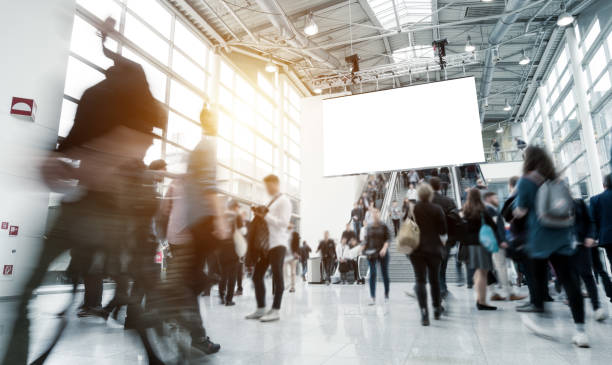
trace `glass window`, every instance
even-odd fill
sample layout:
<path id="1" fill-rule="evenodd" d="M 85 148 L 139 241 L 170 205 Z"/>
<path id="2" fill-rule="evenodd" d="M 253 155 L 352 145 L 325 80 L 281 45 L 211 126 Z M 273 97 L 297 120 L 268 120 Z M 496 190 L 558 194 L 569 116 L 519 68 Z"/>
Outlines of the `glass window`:
<path id="1" fill-rule="evenodd" d="M 600 46 L 596 53 L 593 56 L 588 65 L 589 70 L 591 78 L 591 82 L 595 82 L 597 78 L 607 66 L 607 61 L 604 50 L 603 46 Z"/>
<path id="2" fill-rule="evenodd" d="M 221 61 L 220 62 L 220 82 L 230 88 L 234 87 L 233 86 L 233 80 L 234 72 L 225 62 Z"/>
<path id="3" fill-rule="evenodd" d="M 113 0 L 77 0 L 77 3 L 97 17 L 102 20 L 104 20 L 108 17 L 111 17 L 116 20 L 115 29 L 119 30 L 119 22 L 121 18 L 121 7 Z M 98 44 L 100 42 L 98 39 Z"/>
<path id="4" fill-rule="evenodd" d="M 168 165 L 167 168 L 169 172 L 178 173 L 186 173 L 187 167 L 188 153 L 183 149 L 175 146 L 171 144 L 166 144 L 166 154 L 165 159 Z"/>
<path id="5" fill-rule="evenodd" d="M 97 34 L 97 29 L 78 16 L 75 16 L 73 26 L 70 46 L 70 50 L 94 64 L 105 69 L 113 65 L 113 61 L 105 56 L 102 51 L 101 43 L 101 39 Z M 111 39 L 106 39 L 106 47 L 113 51 L 117 51 L 117 42 Z"/>
<path id="6" fill-rule="evenodd" d="M 125 31 L 125 36 L 132 41 L 139 47 L 163 64 L 167 64 L 169 47 L 168 43 L 148 28 L 145 25 L 130 14 L 126 14 Z"/>
<path id="7" fill-rule="evenodd" d="M 257 130 L 260 134 L 265 136 L 269 138 L 269 139 L 273 139 L 274 132 L 274 128 L 272 124 L 267 120 L 260 115 L 256 115 L 257 125 Z"/>
<path id="8" fill-rule="evenodd" d="M 127 6 L 146 22 L 167 38 L 170 36 L 172 16 L 157 0 L 129 0 Z"/>
<path id="9" fill-rule="evenodd" d="M 219 113 L 218 132 L 219 136 L 221 136 L 229 140 L 232 140 L 232 135 L 233 121 L 226 113 L 222 112 Z"/>
<path id="10" fill-rule="evenodd" d="M 254 153 L 254 137 L 253 133 L 249 128 L 245 126 L 240 123 L 234 123 L 234 137 L 233 142 L 238 146 L 250 152 L 250 153 Z"/>
<path id="11" fill-rule="evenodd" d="M 63 99 L 59 126 L 58 135 L 62 137 L 66 137 L 71 129 L 72 128 L 77 107 L 78 105 L 66 99 Z"/>
<path id="12" fill-rule="evenodd" d="M 300 165 L 297 161 L 292 158 L 289 158 L 288 160 L 289 168 L 288 170 L 290 175 L 295 178 L 300 179 Z"/>
<path id="13" fill-rule="evenodd" d="M 233 167 L 238 171 L 248 176 L 253 176 L 254 172 L 254 156 L 244 151 L 239 148 L 234 148 L 234 154 Z"/>
<path id="14" fill-rule="evenodd" d="M 167 136 L 168 140 L 172 141 L 190 150 L 192 150 L 200 142 L 202 133 L 200 126 L 180 116 L 173 112 L 170 112 L 168 118 L 168 127 Z"/>
<path id="15" fill-rule="evenodd" d="M 256 144 L 256 156 L 269 164 L 273 164 L 273 147 L 270 143 L 263 139 L 264 138 L 257 137 Z"/>
<path id="16" fill-rule="evenodd" d="M 159 139 L 154 139 L 152 144 L 147 151 L 143 161 L 146 165 L 149 165 L 152 161 L 160 159 L 162 159 L 162 141 Z"/>
<path id="17" fill-rule="evenodd" d="M 266 176 L 272 173 L 273 169 L 271 165 L 258 159 L 256 161 L 256 175 L 255 177 L 257 180 L 261 180 Z"/>
<path id="18" fill-rule="evenodd" d="M 254 125 L 254 115 L 253 111 L 249 105 L 245 103 L 238 99 L 236 99 L 235 102 L 234 113 L 237 119 L 242 122 L 248 125 Z"/>
<path id="19" fill-rule="evenodd" d="M 172 69 L 175 71 L 187 81 L 199 89 L 203 91 L 205 90 L 206 80 L 206 76 L 204 71 L 191 61 L 184 56 L 180 51 L 174 50 L 173 53 L 172 65 Z"/>
<path id="20" fill-rule="evenodd" d="M 217 161 L 225 164 L 229 166 L 231 163 L 231 148 L 232 150 L 230 143 L 222 138 L 218 138 L 217 141 Z"/>
<path id="21" fill-rule="evenodd" d="M 236 75 L 236 85 L 235 89 L 237 92 L 239 97 L 245 101 L 250 105 L 253 105 L 255 98 L 254 99 L 255 94 L 255 90 L 242 76 Z"/>
<path id="22" fill-rule="evenodd" d="M 105 77 L 102 73 L 71 56 L 68 59 L 67 70 L 64 93 L 79 100 L 83 93 L 86 89 L 103 80 Z"/>
<path id="23" fill-rule="evenodd" d="M 194 61 L 204 68 L 206 67 L 208 48 L 204 42 L 196 36 L 184 25 L 178 21 L 175 24 L 174 42 L 175 46 L 179 48 L 183 51 Z"/>
<path id="24" fill-rule="evenodd" d="M 273 98 L 275 93 L 275 89 L 272 82 L 262 73 L 258 73 L 257 78 L 258 85 L 263 92 L 268 96 Z"/>
<path id="25" fill-rule="evenodd" d="M 596 19 L 590 30 L 588 32 L 583 42 L 584 50 L 586 53 L 590 49 L 593 44 L 595 40 L 598 36 L 600 32 L 600 29 L 598 20 Z"/>
<path id="26" fill-rule="evenodd" d="M 124 47 L 122 53 L 125 57 L 130 59 L 133 61 L 139 63 L 143 67 L 152 95 L 156 98 L 161 101 L 166 101 L 166 92 L 167 76 L 161 70 L 154 66 L 150 63 L 139 56 L 129 49 Z"/>
<path id="27" fill-rule="evenodd" d="M 169 102 L 171 107 L 180 112 L 189 118 L 199 122 L 199 116 L 204 104 L 203 99 L 198 95 L 175 80 L 171 80 L 170 91 L 170 98 Z"/>
<path id="28" fill-rule="evenodd" d="M 230 112 L 233 108 L 233 94 L 228 90 L 224 87 L 219 87 L 219 101 L 220 105 L 227 109 Z"/>
<path id="29" fill-rule="evenodd" d="M 268 99 L 261 95 L 258 95 L 257 100 L 257 107 L 259 112 L 266 118 L 270 120 L 274 120 L 274 108 L 273 104 L 268 101 Z"/>
<path id="30" fill-rule="evenodd" d="M 612 86 L 610 81 L 610 77 L 606 74 L 604 74 L 594 87 L 593 89 L 593 93 L 592 102 L 596 102 L 600 100 L 606 93 L 607 92 L 612 89 Z"/>

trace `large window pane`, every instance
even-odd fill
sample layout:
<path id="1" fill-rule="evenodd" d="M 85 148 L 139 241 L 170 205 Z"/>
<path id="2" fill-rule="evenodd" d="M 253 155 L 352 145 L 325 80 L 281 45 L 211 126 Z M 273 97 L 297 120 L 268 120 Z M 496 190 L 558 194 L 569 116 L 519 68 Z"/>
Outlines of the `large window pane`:
<path id="1" fill-rule="evenodd" d="M 113 65 L 113 61 L 105 56 L 102 51 L 101 43 L 101 39 L 97 34 L 97 29 L 78 16 L 75 16 L 73 26 L 70 46 L 70 50 L 100 67 L 105 69 Z M 117 43 L 111 39 L 107 39 L 106 44 L 107 48 L 115 52 L 117 48 Z"/>
<path id="2" fill-rule="evenodd" d="M 196 87 L 203 91 L 205 90 L 206 81 L 206 77 L 205 72 L 191 61 L 186 58 L 180 51 L 174 50 L 173 54 L 172 65 L 172 69 L 175 71 L 187 81 L 194 85 Z"/>
<path id="3" fill-rule="evenodd" d="M 234 128 L 234 137 L 233 142 L 240 147 L 250 152 L 250 153 L 254 153 L 254 136 L 252 132 L 249 128 L 245 126 L 240 123 L 235 123 Z"/>
<path id="4" fill-rule="evenodd" d="M 596 19 L 590 30 L 588 32 L 583 43 L 585 53 L 588 52 L 588 51 L 593 44 L 600 32 L 600 29 L 598 20 Z"/>
<path id="5" fill-rule="evenodd" d="M 217 158 L 218 162 L 223 163 L 229 166 L 231 163 L 231 146 L 229 142 L 221 138 L 217 138 Z"/>
<path id="6" fill-rule="evenodd" d="M 226 86 L 230 88 L 234 87 L 233 86 L 233 80 L 234 72 L 225 62 L 221 61 L 220 64 L 220 82 Z"/>
<path id="7" fill-rule="evenodd" d="M 233 168 L 242 173 L 248 176 L 253 176 L 254 172 L 254 156 L 244 151 L 239 148 L 234 148 Z"/>
<path id="8" fill-rule="evenodd" d="M 204 102 L 202 98 L 175 80 L 171 80 L 170 93 L 170 106 L 195 121 L 199 121 L 199 116 L 204 104 Z"/>
<path id="9" fill-rule="evenodd" d="M 125 30 L 125 36 L 132 41 L 139 47 L 163 64 L 167 64 L 168 60 L 168 54 L 169 46 L 167 42 L 154 33 L 141 22 L 131 15 L 127 13 L 126 17 Z"/>
<path id="10" fill-rule="evenodd" d="M 187 167 L 188 153 L 184 150 L 175 146 L 170 144 L 166 144 L 166 157 L 165 159 L 168 165 L 167 169 L 171 172 L 176 173 L 186 173 Z"/>
<path id="11" fill-rule="evenodd" d="M 159 100 L 165 102 L 166 98 L 166 90 L 167 78 L 166 74 L 150 63 L 139 56 L 128 48 L 123 48 L 122 52 L 125 57 L 130 59 L 133 61 L 139 63 L 143 67 L 152 95 Z"/>
<path id="12" fill-rule="evenodd" d="M 273 147 L 270 143 L 263 139 L 259 137 L 257 137 L 256 144 L 256 156 L 269 164 L 273 164 Z"/>
<path id="13" fill-rule="evenodd" d="M 596 78 L 600 75 L 607 65 L 607 61 L 604 49 L 602 45 L 598 50 L 593 56 L 588 65 L 589 70 L 592 82 L 595 82 Z"/>
<path id="14" fill-rule="evenodd" d="M 255 97 L 255 90 L 243 77 L 236 75 L 236 85 L 235 89 L 239 97 L 250 105 L 253 105 Z"/>
<path id="15" fill-rule="evenodd" d="M 147 151 L 144 159 L 143 162 L 148 165 L 153 161 L 157 160 L 162 158 L 162 141 L 159 139 L 154 139 L 152 144 Z"/>
<path id="16" fill-rule="evenodd" d="M 233 136 L 232 132 L 233 126 L 233 121 L 230 116 L 223 112 L 219 112 L 218 129 L 218 135 L 223 137 L 228 140 L 232 140 Z"/>
<path id="17" fill-rule="evenodd" d="M 263 92 L 268 96 L 273 98 L 274 96 L 275 90 L 274 86 L 270 80 L 262 73 L 258 73 L 257 82 L 258 80 L 258 85 Z"/>
<path id="18" fill-rule="evenodd" d="M 174 42 L 175 46 L 179 48 L 202 67 L 205 68 L 208 49 L 204 42 L 197 37 L 185 26 L 180 22 L 176 21 L 175 25 Z"/>
<path id="19" fill-rule="evenodd" d="M 132 10 L 141 18 L 150 25 L 167 38 L 169 38 L 171 26 L 172 16 L 157 0 L 129 0 L 127 5 Z"/>
<path id="20" fill-rule="evenodd" d="M 168 127 L 167 136 L 168 140 L 172 141 L 190 150 L 192 150 L 198 144 L 201 139 L 202 132 L 201 131 L 201 127 L 192 122 L 185 119 L 175 113 L 171 112 L 170 111 L 168 119 Z"/>
<path id="21" fill-rule="evenodd" d="M 232 111 L 233 107 L 233 94 L 228 90 L 224 87 L 219 86 L 219 101 L 220 105 L 227 109 L 228 111 Z"/>
<path id="22" fill-rule="evenodd" d="M 79 99 L 86 89 L 103 80 L 106 77 L 100 72 L 71 56 L 68 59 L 67 72 L 64 93 L 73 97 Z"/>
<path id="23" fill-rule="evenodd" d="M 75 113 L 77 108 L 77 104 L 63 98 L 58 135 L 62 137 L 66 137 L 73 126 Z"/>
<path id="24" fill-rule="evenodd" d="M 105 20 L 107 17 L 111 17 L 116 20 L 115 29 L 119 30 L 119 22 L 121 18 L 121 8 L 115 1 L 111 0 L 77 0 L 77 4 L 83 6 L 86 10 L 90 12 L 101 20 Z"/>

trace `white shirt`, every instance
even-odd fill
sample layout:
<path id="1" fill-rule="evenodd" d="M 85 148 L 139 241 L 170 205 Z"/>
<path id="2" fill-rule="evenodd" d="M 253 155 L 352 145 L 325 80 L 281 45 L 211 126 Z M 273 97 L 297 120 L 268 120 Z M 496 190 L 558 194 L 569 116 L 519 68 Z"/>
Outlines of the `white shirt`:
<path id="1" fill-rule="evenodd" d="M 417 200 L 417 193 L 416 189 L 408 189 L 406 193 L 406 198 L 408 198 L 410 200 Z"/>
<path id="2" fill-rule="evenodd" d="M 269 230 L 269 248 L 271 249 L 280 246 L 287 247 L 290 237 L 290 233 L 288 228 L 290 223 L 292 209 L 290 200 L 284 195 L 280 195 L 268 208 L 269 210 L 265 217 Z"/>
<path id="3" fill-rule="evenodd" d="M 359 246 L 352 248 L 348 245 L 343 244 L 339 244 L 336 248 L 336 252 L 338 260 L 344 259 L 345 260 L 351 260 L 358 256 L 358 252 L 360 248 Z"/>

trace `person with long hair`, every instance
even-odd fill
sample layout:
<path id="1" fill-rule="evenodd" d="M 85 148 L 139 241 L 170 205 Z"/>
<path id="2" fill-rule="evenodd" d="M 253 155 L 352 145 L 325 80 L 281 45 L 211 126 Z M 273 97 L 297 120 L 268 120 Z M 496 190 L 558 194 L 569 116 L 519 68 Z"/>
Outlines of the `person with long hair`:
<path id="1" fill-rule="evenodd" d="M 496 225 L 493 219 L 489 214 L 482 199 L 481 192 L 478 188 L 473 188 L 468 190 L 466 202 L 463 207 L 463 214 L 466 221 L 466 234 L 463 243 L 467 245 L 469 255 L 468 264 L 470 269 L 474 270 L 474 287 L 476 292 L 477 298 L 476 306 L 478 310 L 496 310 L 498 307 L 487 305 L 487 283 L 489 271 L 494 269 L 491 253 L 480 243 L 479 234 L 483 223 L 489 225 L 493 230 L 497 236 Z M 496 237 L 498 241 L 499 243 L 499 237 Z"/>
<path id="2" fill-rule="evenodd" d="M 526 249 L 530 259 L 534 283 L 534 296 L 532 306 L 517 309 L 522 312 L 540 313 L 544 311 L 544 305 L 548 284 L 547 269 L 550 262 L 567 295 L 571 311 L 576 327 L 577 332 L 572 338 L 572 342 L 579 347 L 589 347 L 588 340 L 584 326 L 584 304 L 578 279 L 572 272 L 571 258 L 574 253 L 573 242 L 573 226 L 561 228 L 546 226 L 539 220 L 535 210 L 536 195 L 541 186 L 547 181 L 555 181 L 558 177 L 552 159 L 543 148 L 535 146 L 529 146 L 525 151 L 523 174 L 517 185 L 517 197 L 513 213 L 515 217 L 527 217 L 527 238 Z M 539 335 L 554 338 L 553 334 L 548 334 L 534 321 L 523 315 L 523 323 L 531 330 Z"/>

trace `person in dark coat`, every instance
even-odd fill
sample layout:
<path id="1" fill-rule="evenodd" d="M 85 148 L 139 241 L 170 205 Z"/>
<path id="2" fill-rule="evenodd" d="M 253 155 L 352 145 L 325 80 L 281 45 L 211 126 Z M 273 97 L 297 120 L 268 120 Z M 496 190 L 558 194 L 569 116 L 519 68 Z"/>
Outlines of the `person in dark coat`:
<path id="1" fill-rule="evenodd" d="M 414 217 L 420 230 L 420 239 L 418 248 L 409 256 L 415 272 L 416 281 L 415 290 L 421 313 L 422 326 L 429 326 L 429 318 L 426 289 L 427 281 L 427 272 L 430 286 L 430 293 L 434 310 L 434 319 L 439 320 L 444 309 L 441 304 L 440 281 L 439 275 L 441 263 L 446 252 L 444 246 L 447 239 L 447 229 L 446 220 L 443 209 L 439 205 L 432 203 L 435 193 L 429 184 L 420 184 L 417 192 L 419 200 L 414 209 Z"/>
<path id="2" fill-rule="evenodd" d="M 329 231 L 324 231 L 324 239 L 320 241 L 317 251 L 321 254 L 324 281 L 329 285 L 331 282 L 331 277 L 332 277 L 336 261 L 336 246 L 334 241 L 329 236 Z"/>
<path id="3" fill-rule="evenodd" d="M 602 280 L 607 297 L 612 301 L 612 282 L 600 259 L 599 246 L 606 251 L 608 259 L 612 266 L 612 179 L 609 173 L 604 179 L 604 185 L 605 191 L 597 195 L 593 196 L 590 200 L 590 212 L 595 225 L 595 239 L 598 241 L 598 247 L 593 247 L 592 250 L 593 265 L 596 273 Z"/>

